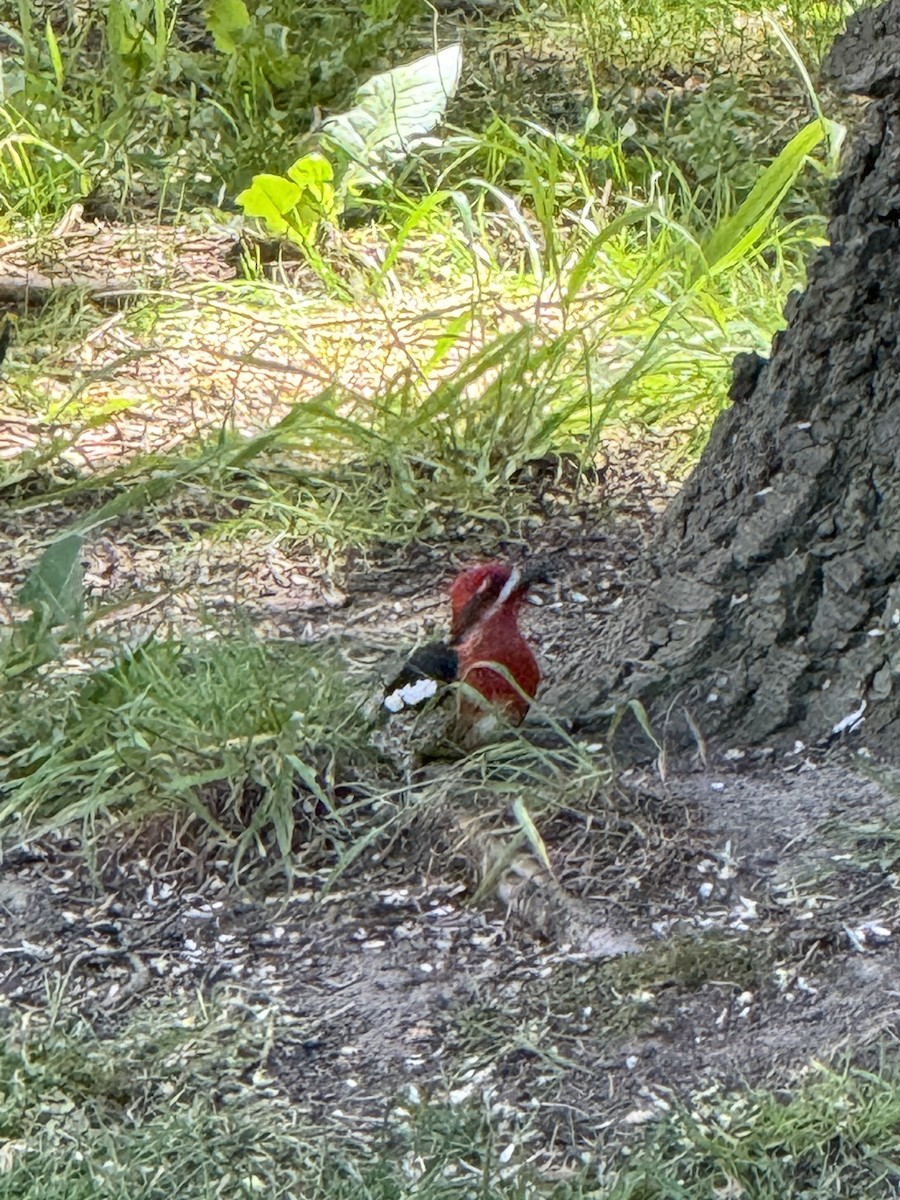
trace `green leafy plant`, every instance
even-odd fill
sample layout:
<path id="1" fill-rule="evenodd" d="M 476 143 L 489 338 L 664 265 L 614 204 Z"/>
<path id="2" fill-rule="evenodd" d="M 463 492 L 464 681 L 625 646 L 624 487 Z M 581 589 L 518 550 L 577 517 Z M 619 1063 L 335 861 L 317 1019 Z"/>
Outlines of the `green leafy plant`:
<path id="1" fill-rule="evenodd" d="M 386 182 L 388 169 L 415 151 L 439 121 L 458 83 L 463 57 L 459 46 L 453 46 L 371 78 L 357 90 L 353 109 L 326 119 L 316 140 L 320 148 L 297 159 L 284 175 L 256 174 L 250 186 L 236 197 L 246 215 L 262 218 L 269 230 L 309 249 L 323 220 L 333 221 L 342 213 L 348 194 Z"/>
<path id="2" fill-rule="evenodd" d="M 30 825 L 91 818 L 99 810 L 138 813 L 174 807 L 194 812 L 216 825 L 202 800 L 212 785 L 224 788 L 231 827 L 248 784 L 258 789 L 264 800 L 238 823 L 248 826 L 246 838 L 254 842 L 265 829 L 273 829 L 282 855 L 290 851 L 296 780 L 328 812 L 334 806 L 319 777 L 339 752 L 345 765 L 365 749 L 366 727 L 357 717 L 359 699 L 336 654 L 304 646 L 267 645 L 240 637 L 213 644 L 153 640 L 120 654 L 113 666 L 76 677 L 62 671 L 30 683 L 24 692 L 0 698 L 6 774 L 0 805 L 0 826 L 16 815 Z"/>
<path id="3" fill-rule="evenodd" d="M 285 175 L 261 174 L 254 176 L 252 184 L 236 197 L 247 216 L 261 218 L 272 233 L 286 237 L 307 249 L 314 243 L 321 221 L 335 221 L 339 211 L 332 166 L 322 154 L 314 153 L 298 158 L 288 169 Z"/>
<path id="4" fill-rule="evenodd" d="M 834 122 L 817 118 L 797 133 L 762 173 L 750 193 L 736 211 L 720 223 L 701 247 L 706 270 L 711 273 L 720 272 L 744 258 L 770 225 L 776 211 L 795 182 L 810 153 L 826 139 L 831 145 L 839 142 L 840 127 Z"/>
<path id="5" fill-rule="evenodd" d="M 83 570 L 81 558 L 84 537 L 79 533 L 70 531 L 50 544 L 28 576 L 18 595 L 18 602 L 30 610 L 30 615 L 12 626 L 0 641 L 0 676 L 8 680 L 27 672 L 53 659 L 60 649 L 54 630 L 62 629 L 62 636 L 74 636 L 82 630 L 84 619 Z"/>

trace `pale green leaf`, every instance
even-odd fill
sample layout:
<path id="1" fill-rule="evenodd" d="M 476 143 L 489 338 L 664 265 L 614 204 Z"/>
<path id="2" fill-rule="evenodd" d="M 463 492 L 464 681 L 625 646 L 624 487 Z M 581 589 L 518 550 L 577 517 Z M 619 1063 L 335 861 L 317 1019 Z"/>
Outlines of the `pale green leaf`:
<path id="1" fill-rule="evenodd" d="M 295 207 L 302 193 L 302 188 L 296 183 L 282 176 L 271 174 L 261 174 L 254 176 L 250 187 L 241 192 L 236 199 L 247 215 L 262 218 L 274 233 L 285 233 L 290 227 L 285 217 Z"/>
<path id="2" fill-rule="evenodd" d="M 71 532 L 53 542 L 46 550 L 27 578 L 19 594 L 20 601 L 38 615 L 44 618 L 50 626 L 61 625 L 81 617 L 83 609 L 83 570 L 81 560 L 83 535 Z"/>
<path id="3" fill-rule="evenodd" d="M 213 0 L 207 10 L 206 23 L 217 50 L 230 54 L 236 51 L 240 34 L 247 30 L 250 24 L 250 15 L 244 0 Z"/>
<path id="4" fill-rule="evenodd" d="M 831 122 L 817 119 L 811 122 L 796 134 L 764 171 L 748 196 L 735 212 L 718 225 L 702 248 L 708 274 L 717 274 L 742 258 L 767 229 L 781 203 L 794 183 L 807 157 L 822 140 L 833 135 Z"/>
<path id="5" fill-rule="evenodd" d="M 552 868 L 545 844 L 522 798 L 517 796 L 513 803 L 513 811 L 517 822 L 533 852 L 547 870 L 552 874 Z"/>
<path id="6" fill-rule="evenodd" d="M 377 184 L 383 180 L 383 173 L 377 167 L 402 160 L 441 120 L 458 83 L 462 65 L 462 50 L 458 44 L 373 77 L 361 86 L 355 97 L 355 106 L 347 112 L 330 117 L 323 123 L 322 132 L 346 153 L 355 165 L 351 180 L 357 184 Z"/>
<path id="7" fill-rule="evenodd" d="M 55 35 L 50 18 L 48 17 L 46 22 L 45 33 L 47 44 L 54 73 L 58 87 L 62 88 L 64 83 L 64 70 L 62 58 L 58 41 Z"/>

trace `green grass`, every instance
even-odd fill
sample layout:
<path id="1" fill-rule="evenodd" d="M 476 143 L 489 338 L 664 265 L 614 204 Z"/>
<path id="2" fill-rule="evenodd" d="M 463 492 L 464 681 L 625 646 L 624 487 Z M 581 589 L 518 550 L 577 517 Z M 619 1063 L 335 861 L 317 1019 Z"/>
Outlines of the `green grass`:
<path id="1" fill-rule="evenodd" d="M 559 1182 L 543 1177 L 533 1154 L 533 1116 L 516 1119 L 488 1102 L 395 1097 L 382 1129 L 349 1128 L 337 1119 L 313 1123 L 304 1104 L 290 1100 L 266 1066 L 272 1043 L 281 1035 L 277 1014 L 261 1001 L 224 993 L 212 1001 L 180 1004 L 173 1000 L 135 1015 L 112 1036 L 100 1037 L 83 1019 L 13 1014 L 5 1018 L 5 1048 L 0 1060 L 0 1127 L 4 1141 L 0 1193 L 4 1200 L 154 1200 L 176 1195 L 182 1200 L 211 1200 L 215 1196 L 327 1197 L 385 1200 L 450 1200 L 480 1196 L 561 1200 L 705 1200 L 716 1193 L 780 1200 L 785 1196 L 866 1200 L 884 1197 L 900 1176 L 896 1150 L 900 1126 L 900 1091 L 895 1057 L 888 1053 L 872 1068 L 815 1065 L 802 1077 L 774 1091 L 757 1088 L 734 1094 L 711 1091 L 659 1108 L 648 1132 L 604 1149 L 599 1142 L 583 1166 L 553 1171 Z"/>
<path id="2" fill-rule="evenodd" d="M 617 95 L 567 128 L 498 115 L 481 130 L 456 129 L 439 147 L 408 163 L 393 184 L 359 199 L 361 214 L 379 218 L 366 236 L 316 251 L 321 290 L 315 297 L 253 279 L 176 298 L 150 290 L 124 318 L 133 361 L 169 350 L 217 354 L 239 337 L 250 313 L 270 322 L 263 357 L 318 363 L 306 332 L 311 315 L 346 305 L 380 311 L 386 328 L 418 312 L 408 359 L 401 354 L 362 387 L 342 376 L 333 351 L 296 407 L 261 445 L 202 479 L 211 499 L 243 511 L 222 530 L 232 536 L 260 525 L 334 551 L 364 543 L 442 537 L 459 517 L 509 526 L 528 504 L 510 483 L 528 460 L 566 452 L 588 463 L 612 428 L 678 430 L 681 455 L 693 458 L 727 397 L 730 361 L 737 350 L 767 350 L 789 291 L 802 282 L 805 259 L 823 235 L 821 174 L 834 164 L 811 139 L 783 148 L 787 135 L 809 127 L 812 110 L 797 63 L 752 6 L 749 24 L 721 4 L 681 5 L 667 19 L 649 2 L 628 17 L 671 49 L 696 44 L 698 30 L 732 22 L 761 54 L 779 51 L 771 71 L 793 77 L 798 98 L 773 116 L 764 93 L 743 88 L 756 74 L 738 54 L 734 74 L 654 115 L 635 113 Z M 100 156 L 119 151 L 115 122 L 130 122 L 129 148 L 146 151 L 139 165 L 124 167 L 126 186 L 154 188 L 164 209 L 197 198 L 167 177 L 172 164 L 202 183 L 205 172 L 183 153 L 183 118 L 160 118 L 188 103 L 187 127 L 205 134 L 207 151 L 225 156 L 216 173 L 233 199 L 242 182 L 229 165 L 234 142 L 197 117 L 210 101 L 188 85 L 193 71 L 224 89 L 217 111 L 246 133 L 267 129 L 266 149 L 256 145 L 256 168 L 275 169 L 279 139 L 270 121 L 278 87 L 303 74 L 296 34 L 301 17 L 322 32 L 341 20 L 337 10 L 295 13 L 282 59 L 246 30 L 233 50 L 216 50 L 194 17 L 148 1 L 126 12 L 118 0 L 104 17 L 91 17 L 80 34 L 40 31 L 19 10 L 19 51 L 28 88 L 44 88 L 38 107 L 46 121 L 93 130 L 101 120 Z M 3 468 L 8 479 L 58 469 L 72 439 L 117 419 L 129 407 L 108 367 L 81 369 L 76 358 L 89 322 L 72 299 L 21 323 L 12 356 L 21 408 L 59 431 L 37 456 Z M 44 186 L 25 160 L 20 180 L 9 178 L 9 208 L 46 212 L 46 186 L 57 208 L 71 194 L 56 175 Z M 583 18 L 597 38 L 622 39 L 626 31 L 613 6 L 571 2 L 560 36 L 575 37 L 570 22 Z M 779 14 L 788 36 L 833 26 L 833 6 L 797 5 Z M 350 65 L 386 14 L 374 3 L 362 4 L 361 43 L 345 50 L 341 70 Z M 128 106 L 126 82 L 149 79 L 154 103 L 137 125 Z M 119 105 L 111 126 L 95 93 L 106 71 Z M 633 62 L 650 70 L 651 48 L 635 36 Z M 213 412 L 209 434 L 228 437 L 229 414 Z M 393 30 L 401 40 L 417 20 L 413 2 Z M 104 482 L 129 491 L 136 479 L 120 468 Z M 447 308 L 435 278 L 467 297 Z M 250 93 L 237 66 L 257 62 Z M 61 399 L 54 377 L 71 378 L 71 396 Z M 516 311 L 523 327 L 508 333 L 503 316 Z M 153 410 L 161 403 L 150 387 L 142 405 Z M 56 171 L 72 171 L 68 159 L 51 157 Z M 85 150 L 69 156 L 90 174 Z M 420 353 L 415 337 L 428 331 L 428 349 Z M 232 112 L 239 91 L 246 111 Z M 215 76 L 225 58 L 234 70 Z"/>
<path id="3" fill-rule="evenodd" d="M 626 78 L 644 80 L 668 68 L 687 72 L 698 69 L 721 73 L 745 70 L 772 71 L 771 57 L 778 58 L 781 47 L 772 32 L 771 19 L 779 21 L 803 56 L 816 67 L 851 12 L 862 5 L 855 2 L 822 3 L 794 0 L 772 5 L 762 0 L 746 0 L 736 5 L 723 0 L 637 0 L 626 7 L 613 0 L 562 0 L 561 8 L 567 19 L 578 24 L 591 66 L 597 74 L 614 65 Z"/>
<path id="4" fill-rule="evenodd" d="M 414 371 L 404 357 L 388 366 L 375 395 L 338 382 L 287 410 L 278 426 L 244 445 L 223 430 L 218 444 L 185 445 L 182 453 L 73 482 L 56 495 L 73 499 L 80 487 L 133 489 L 145 471 L 178 475 L 186 453 L 213 506 L 241 510 L 240 519 L 227 521 L 229 535 L 261 524 L 327 549 L 440 537 L 460 516 L 502 525 L 527 510 L 530 498 L 515 489 L 515 476 L 530 460 L 568 453 L 589 464 L 610 431 L 628 426 L 680 431 L 681 455 L 697 453 L 712 419 L 726 402 L 731 359 L 740 348 L 766 351 L 788 291 L 799 280 L 804 254 L 820 237 L 822 222 L 808 217 L 754 239 L 736 211 L 728 226 L 690 228 L 683 213 L 684 193 L 675 201 L 660 193 L 652 203 L 629 206 L 611 227 L 587 217 L 555 247 L 556 265 L 539 266 L 550 294 L 546 320 L 530 322 L 535 284 L 515 284 L 520 297 L 509 295 L 511 279 L 496 263 L 484 280 L 494 297 L 422 321 L 414 336 L 428 336 L 421 349 L 413 342 Z M 134 335 L 149 352 L 183 346 L 187 329 L 195 329 L 189 352 L 217 354 L 237 323 L 278 313 L 279 327 L 265 353 L 274 362 L 276 347 L 290 360 L 308 355 L 307 306 L 285 289 L 255 290 L 235 286 L 227 315 L 198 296 L 162 310 L 151 295 L 131 318 Z M 41 394 L 49 364 L 42 357 L 20 383 L 34 417 L 54 420 L 58 439 L 28 465 L 45 474 L 79 435 L 118 419 L 124 407 L 99 374 L 79 381 L 79 399 L 60 406 L 56 391 Z M 697 272 L 705 243 L 734 262 L 711 273 Z M 503 305 L 522 311 L 525 324 L 513 332 L 497 331 Z M 489 242 L 489 225 L 484 226 L 477 245 Z M 23 502 L 34 503 L 31 478 Z M 23 355 L 32 335 L 25 329 Z M 432 221 L 429 238 L 441 234 Z"/>
<path id="5" fill-rule="evenodd" d="M 350 678 L 337 649 L 236 638 L 215 641 L 150 641 L 118 655 L 111 666 L 86 672 L 58 667 L 52 674 L 26 673 L 18 690 L 7 689 L 3 698 L 2 745 L 6 767 L 0 821 L 32 828 L 95 820 L 102 815 L 138 817 L 149 812 L 191 810 L 240 852 L 268 846 L 285 860 L 291 852 L 295 823 L 305 808 L 321 806 L 322 820 L 333 825 L 338 836 L 347 827 L 335 791 L 335 763 L 351 783 L 364 761 L 376 757 L 366 743 L 368 725 L 359 710 L 366 683 Z"/>
<path id="6" fill-rule="evenodd" d="M 84 1020 L 7 1022 L 6 1047 L 0 1063 L 0 1126 L 5 1143 L 0 1195 L 11 1200 L 75 1200 L 94 1196 L 106 1200 L 147 1200 L 176 1195 L 186 1200 L 210 1200 L 214 1195 L 295 1197 L 329 1168 L 323 1153 L 300 1113 L 271 1084 L 265 1069 L 272 1014 L 236 999 L 212 1004 L 166 1005 L 134 1019 L 113 1039 L 101 1040 Z"/>
<path id="7" fill-rule="evenodd" d="M 557 965 L 547 980 L 533 979 L 514 999 L 507 996 L 499 1003 L 493 995 L 463 1008 L 457 1013 L 454 1051 L 466 1061 L 500 1070 L 506 1077 L 515 1078 L 515 1061 L 525 1052 L 540 1059 L 550 1071 L 590 1061 L 623 1039 L 653 1038 L 655 1031 L 665 1031 L 673 1024 L 676 1008 L 694 994 L 703 992 L 709 1004 L 720 1010 L 740 993 L 753 990 L 756 1000 L 774 993 L 772 975 L 777 953 L 770 934 L 753 937 L 714 931 L 701 936 L 673 936 L 638 953 L 624 954 L 596 964 L 577 961 Z"/>
<path id="8" fill-rule="evenodd" d="M 758 1089 L 730 1097 L 713 1095 L 663 1121 L 608 1194 L 613 1200 L 687 1200 L 721 1194 L 777 1200 L 787 1196 L 823 1200 L 827 1197 L 866 1200 L 889 1195 L 900 1178 L 900 1160 L 896 1152 L 900 1123 L 900 1096 L 896 1058 L 888 1055 L 874 1070 L 814 1066 L 799 1084 L 774 1092 Z"/>

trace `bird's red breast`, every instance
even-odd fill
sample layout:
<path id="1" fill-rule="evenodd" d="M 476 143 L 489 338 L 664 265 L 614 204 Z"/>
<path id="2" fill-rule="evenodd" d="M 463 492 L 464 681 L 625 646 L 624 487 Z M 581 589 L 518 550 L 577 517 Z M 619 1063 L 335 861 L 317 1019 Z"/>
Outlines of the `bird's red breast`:
<path id="1" fill-rule="evenodd" d="M 506 718 L 516 725 L 523 720 L 540 683 L 540 671 L 533 653 L 518 627 L 518 612 L 531 580 L 531 575 L 504 564 L 491 563 L 468 569 L 457 578 L 451 588 L 451 605 L 452 609 L 451 638 L 458 654 L 459 678 L 484 697 L 490 705 L 502 709 Z M 501 672 L 491 667 L 496 662 L 516 682 L 518 688 Z M 472 700 L 463 700 L 461 715 L 472 706 Z"/>
<path id="2" fill-rule="evenodd" d="M 442 682 L 462 681 L 470 691 L 460 697 L 454 736 L 465 742 L 473 730 L 476 738 L 484 717 L 492 724 L 497 708 L 510 723 L 519 724 L 524 718 L 540 684 L 540 671 L 533 653 L 518 627 L 518 612 L 530 585 L 536 578 L 546 578 L 541 570 L 533 566 L 522 569 L 495 561 L 471 567 L 459 574 L 450 587 L 451 617 L 449 643 L 433 643 L 418 650 L 387 689 L 383 704 L 392 714 L 416 706 L 438 693 Z M 472 693 L 479 693 L 485 703 L 481 705 Z"/>

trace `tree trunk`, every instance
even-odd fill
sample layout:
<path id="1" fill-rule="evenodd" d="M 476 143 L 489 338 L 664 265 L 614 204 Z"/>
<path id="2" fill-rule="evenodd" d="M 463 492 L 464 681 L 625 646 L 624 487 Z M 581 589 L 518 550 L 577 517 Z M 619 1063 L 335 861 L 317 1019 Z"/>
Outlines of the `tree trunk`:
<path id="1" fill-rule="evenodd" d="M 724 743 L 745 746 L 787 738 L 817 741 L 849 728 L 864 708 L 864 741 L 900 749 L 900 312 L 900 0 L 854 16 L 832 49 L 825 71 L 843 89 L 875 96 L 835 189 L 829 246 L 813 258 L 806 293 L 792 296 L 785 311 L 789 327 L 775 338 L 769 360 L 742 354 L 735 361 L 732 406 L 717 419 L 702 459 L 666 513 L 629 626 L 618 630 L 623 655 L 594 692 L 592 711 L 638 695 L 658 720 L 687 711 L 697 728 Z"/>

